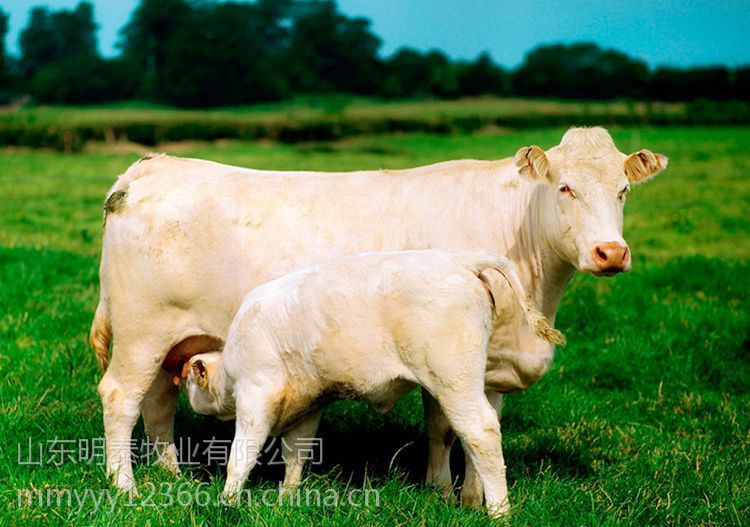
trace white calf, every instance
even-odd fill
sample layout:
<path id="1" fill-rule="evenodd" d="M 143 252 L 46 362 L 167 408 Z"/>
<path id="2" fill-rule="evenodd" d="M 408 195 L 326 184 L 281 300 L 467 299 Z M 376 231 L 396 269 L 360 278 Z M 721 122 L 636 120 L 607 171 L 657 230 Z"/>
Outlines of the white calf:
<path id="1" fill-rule="evenodd" d="M 507 488 L 498 417 L 485 395 L 485 370 L 489 340 L 496 322 L 494 314 L 509 306 L 494 306 L 494 296 L 482 272 L 493 269 L 505 277 L 536 336 L 549 342 L 562 342 L 562 337 L 531 305 L 510 260 L 485 253 L 451 254 L 433 250 L 367 254 L 337 259 L 292 273 L 256 288 L 247 295 L 231 325 L 224 352 L 191 358 L 186 388 L 196 411 L 231 418 L 236 406 L 236 433 L 229 460 L 225 496 L 231 499 L 239 493 L 268 435 L 285 434 L 286 444 L 293 450 L 294 438 L 315 434 L 324 403 L 337 398 L 363 399 L 379 411 L 387 411 L 401 397 L 419 385 L 437 400 L 465 447 L 482 484 L 489 512 L 495 516 L 508 510 Z M 283 452 L 287 464 L 286 486 L 298 483 L 302 468 L 293 451 Z"/>

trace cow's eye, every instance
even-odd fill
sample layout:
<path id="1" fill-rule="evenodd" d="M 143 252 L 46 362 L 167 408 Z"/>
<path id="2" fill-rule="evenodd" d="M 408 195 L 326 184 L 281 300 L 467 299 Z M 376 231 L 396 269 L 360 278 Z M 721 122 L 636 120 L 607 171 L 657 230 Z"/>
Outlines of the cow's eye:
<path id="1" fill-rule="evenodd" d="M 630 189 L 630 186 L 625 186 L 618 194 L 618 198 L 621 202 L 625 198 Z"/>
<path id="2" fill-rule="evenodd" d="M 565 194 L 571 197 L 575 197 L 575 194 L 569 185 L 565 184 L 561 184 L 558 189 L 561 194 Z"/>

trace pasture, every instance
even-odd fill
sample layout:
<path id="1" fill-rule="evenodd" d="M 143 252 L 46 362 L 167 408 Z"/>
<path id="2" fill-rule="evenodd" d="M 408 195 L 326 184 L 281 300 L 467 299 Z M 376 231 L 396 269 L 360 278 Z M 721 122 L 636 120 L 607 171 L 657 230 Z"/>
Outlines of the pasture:
<path id="1" fill-rule="evenodd" d="M 550 373 L 527 392 L 506 396 L 502 426 L 514 525 L 744 525 L 750 512 L 750 128 L 612 128 L 613 138 L 624 153 L 645 147 L 670 157 L 669 169 L 653 181 L 633 189 L 626 207 L 625 234 L 634 255 L 633 272 L 609 280 L 577 275 L 563 298 L 556 325 L 567 334 L 568 346 L 559 350 Z M 0 150 L 0 468 L 0 522 L 4 525 L 486 525 L 485 512 L 455 506 L 422 484 L 427 454 L 419 393 L 413 392 L 385 416 L 355 402 L 337 403 L 327 411 L 319 434 L 323 439 L 323 463 L 313 467 L 302 488 L 322 490 L 362 488 L 379 490 L 379 504 L 370 507 L 265 505 L 258 503 L 236 509 L 216 505 L 178 504 L 176 495 L 155 493 L 150 503 L 130 503 L 123 497 L 114 507 L 18 505 L 20 489 L 103 489 L 107 484 L 102 464 L 64 458 L 62 464 L 25 465 L 28 444 L 39 445 L 53 439 L 77 440 L 102 437 L 101 405 L 95 388 L 100 375 L 86 338 L 98 294 L 97 271 L 103 197 L 116 176 L 145 151 L 133 145 L 99 145 L 76 154 L 18 149 Z M 500 159 L 529 143 L 548 148 L 558 142 L 564 129 L 545 128 L 528 131 L 491 130 L 478 134 L 445 136 L 412 134 L 366 136 L 325 143 L 175 143 L 155 149 L 255 168 L 337 170 L 404 167 L 457 158 Z M 186 494 L 204 492 L 215 502 L 223 484 L 223 472 L 215 466 L 187 466 L 178 480 L 146 465 L 135 467 L 138 485 L 178 483 Z M 233 425 L 194 415 L 183 402 L 177 416 L 177 437 L 232 439 Z M 251 476 L 249 487 L 274 493 L 282 472 L 276 466 L 263 466 Z M 454 473 L 462 473 L 462 454 L 454 449 Z"/>
<path id="2" fill-rule="evenodd" d="M 628 125 L 733 124 L 750 122 L 750 111 L 745 103 L 719 103 L 704 101 L 681 103 L 609 101 L 585 101 L 499 98 L 490 96 L 461 98 L 456 100 L 408 100 L 368 98 L 339 94 L 335 95 L 302 96 L 286 101 L 248 106 L 194 110 L 187 110 L 136 101 L 90 106 L 31 106 L 0 111 L 0 145 L 51 148 L 63 151 L 81 151 L 88 141 L 130 141 L 149 146 L 171 141 L 228 139 L 237 140 L 253 140 L 264 139 L 289 143 L 337 140 L 354 136 L 394 133 L 432 133 L 436 134 L 467 133 L 503 128 L 532 128 L 609 123 Z"/>

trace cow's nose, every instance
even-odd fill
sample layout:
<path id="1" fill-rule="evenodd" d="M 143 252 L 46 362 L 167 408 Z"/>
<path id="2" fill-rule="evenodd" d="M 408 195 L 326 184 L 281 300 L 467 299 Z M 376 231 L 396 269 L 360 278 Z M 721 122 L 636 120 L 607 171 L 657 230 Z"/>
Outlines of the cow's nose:
<path id="1" fill-rule="evenodd" d="M 599 271 L 605 273 L 615 273 L 624 271 L 629 263 L 629 249 L 626 245 L 616 242 L 607 242 L 598 244 L 593 251 L 593 259 Z"/>

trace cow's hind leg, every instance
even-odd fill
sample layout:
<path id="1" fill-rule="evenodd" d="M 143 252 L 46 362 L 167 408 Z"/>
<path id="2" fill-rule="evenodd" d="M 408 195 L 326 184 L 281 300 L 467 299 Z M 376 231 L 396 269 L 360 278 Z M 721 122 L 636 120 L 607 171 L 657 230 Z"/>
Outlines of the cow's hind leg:
<path id="1" fill-rule="evenodd" d="M 452 446 L 456 437 L 444 413 L 437 401 L 427 390 L 423 389 L 422 394 L 426 426 L 429 444 L 428 462 L 426 478 L 426 483 L 441 490 L 442 494 L 447 497 L 452 496 L 453 484 L 451 477 L 450 462 L 450 455 Z"/>
<path id="2" fill-rule="evenodd" d="M 179 468 L 177 452 L 174 440 L 174 419 L 179 398 L 179 387 L 173 384 L 169 373 L 161 368 L 141 403 L 141 412 L 143 419 L 145 433 L 154 450 L 157 465 L 174 474 L 179 473 Z"/>
<path id="3" fill-rule="evenodd" d="M 140 405 L 159 372 L 160 366 L 169 345 L 131 341 L 126 349 L 115 340 L 111 363 L 97 387 L 102 400 L 106 446 L 107 472 L 112 477 L 115 486 L 122 491 L 133 492 L 135 488 L 131 459 L 132 439 L 132 432 L 140 413 Z"/>

